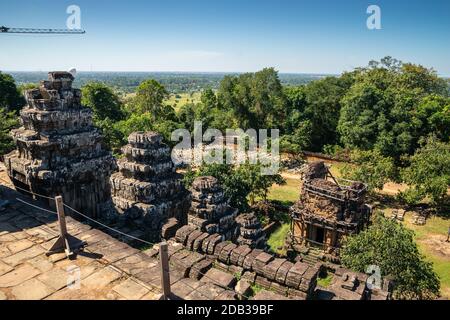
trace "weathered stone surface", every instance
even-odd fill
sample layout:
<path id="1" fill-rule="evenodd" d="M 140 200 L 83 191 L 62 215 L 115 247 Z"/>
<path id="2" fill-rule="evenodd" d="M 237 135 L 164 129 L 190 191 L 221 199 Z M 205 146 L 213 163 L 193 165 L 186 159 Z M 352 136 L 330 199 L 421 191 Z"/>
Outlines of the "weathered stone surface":
<path id="1" fill-rule="evenodd" d="M 215 298 L 214 300 L 220 300 L 224 301 L 229 300 L 236 300 L 236 293 L 233 291 L 229 290 L 225 290 L 216 297 Z"/>
<path id="2" fill-rule="evenodd" d="M 254 270 L 252 268 L 254 261 L 256 257 L 257 256 L 263 252 L 263 251 L 259 249 L 255 249 L 247 255 L 245 257 L 242 265 L 244 269 L 250 270 Z"/>
<path id="3" fill-rule="evenodd" d="M 39 300 L 43 299 L 55 291 L 55 290 L 47 286 L 39 280 L 35 279 L 30 279 L 12 288 L 11 292 L 14 297 L 19 300 Z"/>
<path id="4" fill-rule="evenodd" d="M 265 237 L 260 223 L 258 219 L 254 213 L 244 213 L 246 214 L 241 214 L 235 219 L 239 227 L 239 235 L 236 242 L 241 245 L 247 245 L 252 248 L 259 248 L 264 247 L 265 243 Z"/>
<path id="5" fill-rule="evenodd" d="M 189 236 L 195 229 L 194 227 L 189 225 L 186 225 L 177 230 L 175 237 L 176 241 L 184 245 L 186 245 L 186 242 Z"/>
<path id="6" fill-rule="evenodd" d="M 198 237 L 196 238 L 193 244 L 192 249 L 194 251 L 200 252 L 202 249 L 202 245 L 204 240 L 210 236 L 208 233 L 203 233 Z"/>
<path id="7" fill-rule="evenodd" d="M 37 256 L 43 253 L 44 253 L 44 249 L 37 245 L 34 246 L 29 248 L 21 251 L 8 257 L 3 259 L 3 261 L 12 266 L 15 266 L 29 259 Z"/>
<path id="8" fill-rule="evenodd" d="M 278 270 L 281 266 L 281 265 L 287 261 L 288 260 L 284 259 L 277 258 L 268 263 L 263 270 L 263 275 L 270 280 L 272 280 L 276 281 L 276 275 Z"/>
<path id="9" fill-rule="evenodd" d="M 14 269 L 10 266 L 1 261 L 0 262 L 0 276 Z"/>
<path id="10" fill-rule="evenodd" d="M 110 267 L 106 267 L 92 274 L 88 277 L 82 282 L 82 285 L 88 288 L 97 289 L 104 287 L 121 277 L 121 273 L 118 271 Z"/>
<path id="11" fill-rule="evenodd" d="M 287 275 L 286 280 L 286 285 L 293 288 L 298 289 L 299 286 L 303 276 L 306 271 L 309 267 L 306 263 L 300 262 L 296 262 L 290 269 Z"/>
<path id="12" fill-rule="evenodd" d="M 268 289 L 271 287 L 272 282 L 263 276 L 257 275 L 255 279 L 255 283 L 259 286 Z"/>
<path id="13" fill-rule="evenodd" d="M 215 246 L 213 255 L 217 258 L 218 258 L 223 249 L 230 243 L 225 242 L 221 242 L 219 243 Z"/>
<path id="14" fill-rule="evenodd" d="M 231 253 L 237 246 L 236 244 L 230 243 L 222 249 L 218 257 L 218 260 L 228 264 L 230 263 L 230 257 Z"/>
<path id="15" fill-rule="evenodd" d="M 217 245 L 222 242 L 222 236 L 221 236 L 217 234 L 214 234 L 207 238 L 207 248 L 205 251 L 205 247 L 206 246 L 202 245 L 203 252 L 208 254 L 213 255 L 215 251 Z"/>
<path id="16" fill-rule="evenodd" d="M 261 252 L 260 254 L 256 256 L 254 260 L 252 265 L 252 269 L 258 274 L 260 275 L 264 275 L 264 273 L 266 265 L 274 259 L 274 256 L 265 252 Z"/>
<path id="17" fill-rule="evenodd" d="M 70 281 L 69 277 L 71 276 L 69 272 L 66 271 L 68 270 L 63 270 L 59 268 L 54 268 L 38 276 L 37 279 L 49 287 L 54 289 L 54 291 L 59 290 L 67 285 Z"/>
<path id="18" fill-rule="evenodd" d="M 193 248 L 194 241 L 200 236 L 204 233 L 198 230 L 194 230 L 194 231 L 190 233 L 186 241 L 186 243 L 185 245 L 188 250 L 192 250 Z"/>
<path id="19" fill-rule="evenodd" d="M 250 283 L 245 280 L 242 280 L 238 281 L 235 287 L 235 290 L 238 295 L 239 299 L 242 300 L 247 299 L 247 297 L 251 295 L 252 291 L 252 289 Z"/>
<path id="20" fill-rule="evenodd" d="M 206 260 L 202 260 L 199 262 L 194 264 L 191 268 L 189 273 L 189 277 L 193 279 L 198 280 L 213 266 L 212 261 L 205 259 Z"/>
<path id="21" fill-rule="evenodd" d="M 130 278 L 127 279 L 114 287 L 113 288 L 113 292 L 114 291 L 119 294 L 123 297 L 128 300 L 138 300 L 142 298 L 143 296 L 149 292 L 149 290 L 134 280 Z"/>
<path id="22" fill-rule="evenodd" d="M 34 277 L 40 273 L 39 270 L 27 264 L 18 267 L 11 271 L 1 276 L 0 277 L 0 288 L 6 288 L 16 286 Z"/>
<path id="23" fill-rule="evenodd" d="M 212 268 L 207 271 L 207 273 L 202 277 L 201 281 L 203 282 L 212 283 L 216 285 L 220 286 L 224 288 L 233 288 L 235 283 L 236 283 L 236 279 L 231 275 L 225 272 L 219 270 L 215 268 Z"/>
<path id="24" fill-rule="evenodd" d="M 288 293 L 288 295 L 291 299 L 296 300 L 304 300 L 308 299 L 308 294 L 305 292 L 301 291 L 291 288 L 289 288 Z"/>
<path id="25" fill-rule="evenodd" d="M 289 261 L 286 261 L 278 268 L 276 276 L 276 281 L 281 284 L 285 284 L 286 282 L 286 278 L 289 271 L 293 266 L 294 265 L 293 263 Z"/>
<path id="26" fill-rule="evenodd" d="M 252 300 L 289 300 L 286 297 L 273 292 L 269 291 L 263 289 L 257 293 L 255 295 Z"/>

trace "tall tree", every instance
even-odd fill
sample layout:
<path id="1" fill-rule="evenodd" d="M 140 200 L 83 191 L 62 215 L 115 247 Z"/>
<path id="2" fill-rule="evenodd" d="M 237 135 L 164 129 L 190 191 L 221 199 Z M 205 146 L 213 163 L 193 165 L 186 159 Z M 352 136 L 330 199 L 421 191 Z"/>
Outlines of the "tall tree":
<path id="1" fill-rule="evenodd" d="M 25 100 L 19 91 L 12 76 L 8 74 L 2 73 L 0 70 L 0 108 L 3 108 L 7 110 L 18 111 L 25 105 Z"/>
<path id="2" fill-rule="evenodd" d="M 372 225 L 367 229 L 356 235 L 348 237 L 340 253 L 342 263 L 347 267 L 360 272 L 365 272 L 370 265 L 375 265 L 379 267 L 382 276 L 388 276 L 393 277 L 395 285 L 394 294 L 396 298 L 403 299 L 435 299 L 439 293 L 440 287 L 439 277 L 434 273 L 431 262 L 426 262 L 420 253 L 414 240 L 414 235 L 413 231 L 407 229 L 401 224 L 393 220 L 385 218 L 382 214 L 376 214 Z"/>
<path id="3" fill-rule="evenodd" d="M 14 111 L 8 111 L 4 108 L 0 108 L 0 155 L 3 155 L 13 150 L 14 148 L 14 144 L 12 139 L 9 135 L 10 130 L 17 126 L 19 122 L 18 118 Z"/>
<path id="4" fill-rule="evenodd" d="M 164 115 L 164 100 L 168 98 L 169 94 L 163 85 L 157 81 L 153 79 L 149 79 L 142 82 L 138 87 L 136 91 L 136 95 L 134 99 L 134 105 L 138 112 L 149 112 L 155 119 L 160 117 Z"/>
<path id="5" fill-rule="evenodd" d="M 104 120 L 108 118 L 113 121 L 117 121 L 123 118 L 122 104 L 118 96 L 107 86 L 102 83 L 96 82 L 91 82 L 82 87 L 82 104 L 92 109 L 94 113 L 94 120 Z"/>
<path id="6" fill-rule="evenodd" d="M 450 144 L 439 141 L 433 135 L 422 142 L 422 145 L 409 160 L 410 164 L 407 168 L 403 169 L 402 174 L 403 181 L 408 184 L 409 187 L 401 196 L 411 204 L 415 204 L 427 198 L 434 204 L 444 207 L 450 205 L 450 200 L 448 194 L 448 189 L 450 186 Z"/>

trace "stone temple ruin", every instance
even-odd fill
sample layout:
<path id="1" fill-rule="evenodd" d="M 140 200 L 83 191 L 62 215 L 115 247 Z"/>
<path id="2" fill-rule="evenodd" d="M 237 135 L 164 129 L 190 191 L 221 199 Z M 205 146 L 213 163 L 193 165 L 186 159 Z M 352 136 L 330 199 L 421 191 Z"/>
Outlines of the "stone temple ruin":
<path id="1" fill-rule="evenodd" d="M 257 218 L 253 213 L 247 213 L 238 215 L 238 210 L 231 207 L 222 187 L 216 178 L 209 176 L 203 176 L 195 179 L 191 187 L 192 202 L 188 218 L 189 225 L 196 233 L 203 232 L 211 235 L 216 234 L 220 236 L 222 240 L 226 240 L 249 246 L 253 248 L 265 246 L 265 238 L 260 223 Z"/>
<path id="2" fill-rule="evenodd" d="M 308 165 L 302 177 L 303 185 L 299 201 L 291 209 L 291 245 L 295 250 L 302 247 L 319 247 L 329 254 L 338 255 L 342 241 L 346 236 L 357 233 L 367 225 L 371 212 L 370 207 L 364 203 L 367 187 L 362 182 L 343 180 L 346 185 L 338 183 L 328 169 L 324 162 L 316 162 Z"/>
<path id="3" fill-rule="evenodd" d="M 239 235 L 236 241 L 239 245 L 247 245 L 252 248 L 261 248 L 265 247 L 266 240 L 264 233 L 262 229 L 261 224 L 257 217 L 254 213 L 244 213 L 239 215 L 236 219 L 236 221 L 239 227 Z"/>
<path id="4" fill-rule="evenodd" d="M 62 195 L 65 203 L 74 208 L 95 217 L 98 213 L 102 204 L 108 199 L 110 194 L 108 182 L 110 173 L 116 169 L 115 159 L 103 146 L 101 133 L 92 125 L 92 110 L 81 105 L 81 90 L 72 88 L 73 76 L 67 72 L 50 72 L 48 81 L 40 81 L 40 88 L 27 90 L 25 94 L 27 105 L 20 113 L 22 127 L 11 132 L 12 136 L 17 146 L 16 150 L 5 156 L 5 163 L 9 175 L 15 186 L 29 190 L 39 194 L 51 196 Z"/>
<path id="5" fill-rule="evenodd" d="M 172 237 L 179 226 L 187 223 L 187 212 L 189 208 L 190 200 L 188 192 L 183 186 L 179 174 L 175 172 L 175 168 L 171 159 L 169 147 L 162 142 L 162 136 L 153 132 L 135 132 L 128 137 L 128 144 L 121 149 L 125 157 L 118 161 L 119 172 L 113 174 L 111 178 L 112 200 L 116 209 L 116 217 L 123 216 L 128 222 L 132 221 L 138 228 L 146 230 L 150 238 L 156 241 L 161 237 L 166 238 Z"/>
<path id="6" fill-rule="evenodd" d="M 230 207 L 229 202 L 225 195 L 222 187 L 216 178 L 209 176 L 203 176 L 195 179 L 192 185 L 191 191 L 192 197 L 192 202 L 188 218 L 189 224 L 195 227 L 200 231 L 210 234 L 220 234 L 224 240 L 233 240 L 237 238 L 239 230 L 235 220 L 238 213 L 237 209 Z"/>

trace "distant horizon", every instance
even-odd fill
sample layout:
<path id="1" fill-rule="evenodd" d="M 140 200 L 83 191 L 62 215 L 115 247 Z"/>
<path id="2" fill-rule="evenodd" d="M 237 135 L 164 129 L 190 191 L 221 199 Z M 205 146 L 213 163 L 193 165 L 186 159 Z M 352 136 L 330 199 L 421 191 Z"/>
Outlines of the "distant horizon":
<path id="1" fill-rule="evenodd" d="M 0 33 L 0 69 L 30 72 L 55 69 L 65 70 L 74 67 L 83 72 L 138 72 L 239 73 L 254 72 L 270 65 L 283 74 L 302 74 L 335 75 L 367 65 L 370 60 L 379 60 L 385 56 L 435 69 L 441 77 L 450 77 L 450 42 L 444 40 L 450 38 L 450 0 L 425 1 L 421 0 L 378 0 L 374 3 L 360 0 L 333 1 L 329 0 L 283 0 L 275 2 L 271 0 L 183 1 L 179 0 L 161 1 L 136 0 L 132 2 L 76 0 L 80 12 L 79 27 L 87 32 L 79 35 L 25 35 Z M 0 25 L 19 28 L 67 28 L 68 7 L 74 3 L 68 0 L 55 1 L 51 0 L 0 1 Z M 380 11 L 380 26 L 372 29 L 369 23 L 371 18 L 370 7 L 373 3 Z"/>
<path id="2" fill-rule="evenodd" d="M 149 73 L 174 74 L 207 74 L 216 75 L 225 74 L 223 75 L 232 74 L 237 74 L 254 73 L 260 70 L 252 71 L 229 71 L 231 72 L 223 71 L 109 71 L 103 70 L 99 71 L 81 70 L 77 70 L 77 73 L 126 73 L 130 74 Z M 285 72 L 277 71 L 281 75 L 297 75 L 320 76 L 339 76 L 348 71 L 349 70 L 345 70 L 340 73 L 320 73 L 298 72 Z M 7 73 L 47 73 L 53 71 L 68 71 L 66 70 L 57 69 L 41 70 L 1 70 L 0 68 L 0 72 Z M 437 72 L 438 77 L 446 79 L 450 79 L 450 75 L 440 74 Z"/>

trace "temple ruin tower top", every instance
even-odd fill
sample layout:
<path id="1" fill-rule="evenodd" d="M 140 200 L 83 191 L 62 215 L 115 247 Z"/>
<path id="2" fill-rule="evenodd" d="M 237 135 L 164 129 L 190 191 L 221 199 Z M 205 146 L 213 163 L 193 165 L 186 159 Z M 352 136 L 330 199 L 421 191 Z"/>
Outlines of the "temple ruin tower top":
<path id="1" fill-rule="evenodd" d="M 170 155 L 170 148 L 164 143 L 161 135 L 154 132 L 133 132 L 128 138 L 128 144 L 121 149 L 125 157 L 118 160 L 119 171 L 111 176 L 112 197 L 118 216 L 124 217 L 128 222 L 136 225 L 139 229 L 144 230 L 149 239 L 156 240 L 174 235 L 177 228 L 183 224 L 187 223 L 187 213 L 190 202 L 189 194 L 182 184 L 181 177 L 176 171 Z"/>
<path id="2" fill-rule="evenodd" d="M 38 88 L 27 90 L 25 94 L 27 104 L 20 112 L 22 127 L 12 130 L 11 134 L 17 146 L 16 150 L 5 156 L 5 165 L 14 184 L 48 196 L 62 195 L 66 203 L 87 214 L 95 216 L 101 204 L 109 197 L 108 179 L 110 174 L 116 167 L 112 154 L 104 147 L 101 132 L 93 126 L 91 109 L 81 105 L 81 90 L 72 87 L 74 76 L 67 72 L 58 71 L 48 73 L 48 80 L 41 81 Z"/>
<path id="3" fill-rule="evenodd" d="M 217 233 L 223 236 L 227 240 L 235 240 L 238 235 L 238 227 L 235 220 L 238 213 L 238 209 L 232 208 L 229 204 L 229 199 L 225 196 L 223 188 L 217 179 L 211 176 L 203 176 L 195 179 L 191 187 L 192 201 L 191 208 L 189 214 L 189 224 L 196 226 L 201 231 L 206 232 L 210 234 Z"/>

